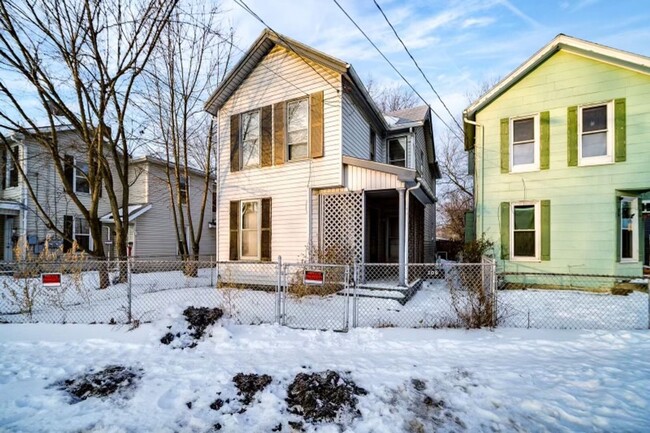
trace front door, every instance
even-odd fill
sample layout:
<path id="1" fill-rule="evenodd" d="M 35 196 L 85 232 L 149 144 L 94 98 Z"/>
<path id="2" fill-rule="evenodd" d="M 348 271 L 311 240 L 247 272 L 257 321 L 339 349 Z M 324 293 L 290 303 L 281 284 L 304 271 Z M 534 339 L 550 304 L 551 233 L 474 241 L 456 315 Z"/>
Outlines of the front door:
<path id="1" fill-rule="evenodd" d="M 13 225 L 14 224 L 13 217 L 5 216 L 4 221 L 4 230 L 3 261 L 13 261 Z"/>

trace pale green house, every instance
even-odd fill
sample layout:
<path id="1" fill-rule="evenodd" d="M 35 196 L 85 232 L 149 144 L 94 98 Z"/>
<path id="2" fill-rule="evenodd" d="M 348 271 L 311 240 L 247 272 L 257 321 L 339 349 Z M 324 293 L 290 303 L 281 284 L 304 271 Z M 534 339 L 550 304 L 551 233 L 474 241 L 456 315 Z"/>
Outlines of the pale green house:
<path id="1" fill-rule="evenodd" d="M 483 234 L 495 243 L 497 257 L 504 271 L 641 276 L 643 265 L 648 266 L 650 227 L 650 58 L 607 47 L 560 34 L 554 39 L 464 111 L 466 140 L 465 145 L 474 163 L 475 197 L 474 223 L 477 235 Z"/>

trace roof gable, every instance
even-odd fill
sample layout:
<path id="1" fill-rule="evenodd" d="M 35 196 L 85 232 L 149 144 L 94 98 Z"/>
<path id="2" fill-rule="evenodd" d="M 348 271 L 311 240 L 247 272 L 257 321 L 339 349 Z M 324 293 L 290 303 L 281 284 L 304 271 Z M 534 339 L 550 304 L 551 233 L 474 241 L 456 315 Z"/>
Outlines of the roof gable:
<path id="1" fill-rule="evenodd" d="M 464 117 L 473 119 L 476 113 L 480 111 L 516 84 L 559 51 L 561 50 L 598 61 L 611 64 L 645 74 L 650 75 L 650 58 L 640 55 L 609 47 L 569 36 L 560 33 L 550 42 L 468 107 L 464 112 Z"/>

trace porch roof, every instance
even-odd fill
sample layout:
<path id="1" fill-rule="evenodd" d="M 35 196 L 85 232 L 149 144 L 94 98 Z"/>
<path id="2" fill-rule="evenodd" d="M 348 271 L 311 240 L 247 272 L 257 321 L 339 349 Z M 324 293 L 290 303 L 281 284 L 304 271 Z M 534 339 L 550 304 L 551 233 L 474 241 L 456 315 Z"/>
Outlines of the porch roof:
<path id="1" fill-rule="evenodd" d="M 128 217 L 129 221 L 132 221 L 148 211 L 152 208 L 152 204 L 148 204 L 130 204 L 128 207 Z M 102 223 L 106 223 L 111 224 L 115 223 L 112 212 L 101 217 L 100 220 Z M 123 214 L 123 208 L 120 208 L 118 213 L 121 217 Z"/>

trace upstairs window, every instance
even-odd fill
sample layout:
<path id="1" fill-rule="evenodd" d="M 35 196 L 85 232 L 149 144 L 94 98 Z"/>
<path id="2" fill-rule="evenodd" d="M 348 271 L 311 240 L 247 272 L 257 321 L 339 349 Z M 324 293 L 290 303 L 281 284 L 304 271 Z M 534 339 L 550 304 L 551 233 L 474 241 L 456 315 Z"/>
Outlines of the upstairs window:
<path id="1" fill-rule="evenodd" d="M 187 202 L 187 198 L 188 190 L 187 181 L 185 177 L 181 177 L 180 180 L 179 186 L 179 190 L 180 200 L 181 204 L 186 204 Z"/>
<path id="2" fill-rule="evenodd" d="M 612 115 L 612 103 L 579 107 L 579 135 L 579 145 L 578 145 L 580 165 L 600 164 L 613 162 L 612 155 L 613 134 Z"/>
<path id="3" fill-rule="evenodd" d="M 260 110 L 255 110 L 241 115 L 241 162 L 241 167 L 245 168 L 250 167 L 256 167 L 260 165 L 260 137 L 261 133 L 260 128 Z"/>
<path id="4" fill-rule="evenodd" d="M 296 160 L 309 158 L 309 103 L 308 98 L 304 98 L 297 100 L 288 102 L 286 106 L 287 112 L 287 138 L 288 160 Z"/>
<path id="5" fill-rule="evenodd" d="M 67 181 L 72 185 L 73 192 L 78 193 L 90 193 L 90 188 L 88 178 L 88 163 L 84 161 L 81 161 L 70 155 L 64 155 L 64 171 Z"/>
<path id="6" fill-rule="evenodd" d="M 370 134 L 370 140 L 369 144 L 370 152 L 370 159 L 371 161 L 375 161 L 376 157 L 376 135 L 375 131 L 371 129 Z"/>
<path id="7" fill-rule="evenodd" d="M 19 150 L 18 146 L 14 146 L 10 148 L 12 154 L 13 152 L 13 157 L 6 148 L 4 149 L 2 166 L 3 170 L 2 172 L 3 176 L 2 183 L 4 189 L 18 186 L 18 168 L 16 162 L 19 157 Z"/>
<path id="8" fill-rule="evenodd" d="M 517 172 L 535 170 L 539 168 L 539 151 L 538 116 L 531 116 L 531 117 L 512 119 L 511 126 L 511 166 L 511 172 Z"/>
<path id="9" fill-rule="evenodd" d="M 406 166 L 406 159 L 407 153 L 406 148 L 407 140 L 406 136 L 391 138 L 388 141 L 388 164 L 404 167 Z"/>

